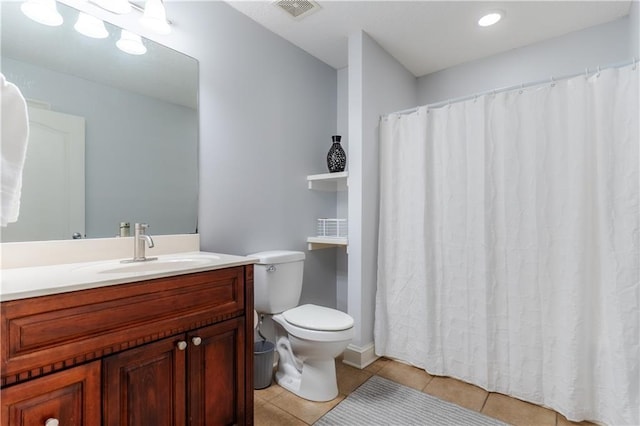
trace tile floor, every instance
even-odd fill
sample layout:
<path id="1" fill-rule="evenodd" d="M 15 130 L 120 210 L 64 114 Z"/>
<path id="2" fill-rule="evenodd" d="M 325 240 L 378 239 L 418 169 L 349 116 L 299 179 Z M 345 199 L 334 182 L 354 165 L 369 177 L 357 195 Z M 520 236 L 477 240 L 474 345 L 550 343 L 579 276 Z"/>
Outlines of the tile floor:
<path id="1" fill-rule="evenodd" d="M 497 393 L 490 393 L 476 386 L 450 378 L 433 376 L 420 369 L 392 360 L 381 358 L 363 370 L 351 367 L 338 360 L 336 364 L 339 394 L 334 400 L 321 403 L 313 402 L 297 397 L 274 383 L 268 388 L 254 391 L 254 421 L 257 426 L 298 426 L 311 425 L 373 375 L 378 375 L 472 410 L 478 411 L 486 415 L 516 426 L 526 425 L 545 426 L 593 425 L 587 422 L 577 423 L 568 421 L 564 416 L 549 409 L 538 406 Z"/>

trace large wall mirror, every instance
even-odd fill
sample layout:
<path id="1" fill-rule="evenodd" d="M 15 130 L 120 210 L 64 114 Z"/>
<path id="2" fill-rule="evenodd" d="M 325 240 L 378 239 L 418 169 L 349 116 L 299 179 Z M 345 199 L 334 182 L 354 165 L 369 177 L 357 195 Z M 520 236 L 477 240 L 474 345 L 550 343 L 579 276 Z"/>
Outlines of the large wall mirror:
<path id="1" fill-rule="evenodd" d="M 120 222 L 145 222 L 150 224 L 150 235 L 196 233 L 198 192 L 198 61 L 157 43 L 143 39 L 147 54 L 131 55 L 115 47 L 122 30 L 105 22 L 109 35 L 103 39 L 88 38 L 73 29 L 79 12 L 68 6 L 57 3 L 65 22 L 59 27 L 50 27 L 34 22 L 20 12 L 20 2 L 3 2 L 1 14 L 1 70 L 7 80 L 19 87 L 29 105 L 30 135 L 24 171 L 20 218 L 0 231 L 1 242 L 68 239 L 77 234 L 87 238 L 113 237 L 118 235 Z"/>

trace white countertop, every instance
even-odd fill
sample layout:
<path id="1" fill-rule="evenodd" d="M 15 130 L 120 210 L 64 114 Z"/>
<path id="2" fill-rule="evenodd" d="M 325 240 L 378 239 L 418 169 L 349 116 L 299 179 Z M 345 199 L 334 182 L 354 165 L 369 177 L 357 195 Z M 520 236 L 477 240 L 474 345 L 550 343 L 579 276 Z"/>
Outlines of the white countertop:
<path id="1" fill-rule="evenodd" d="M 158 256 L 158 261 L 153 266 L 149 260 L 150 270 L 135 270 L 144 269 L 147 262 L 121 263 L 121 259 L 102 261 L 61 264 L 45 266 L 3 269 L 1 273 L 0 288 L 0 301 L 7 301 L 88 289 L 158 278 L 252 264 L 258 260 L 250 257 L 196 251 Z M 189 263 L 191 259 L 204 259 L 206 261 Z M 166 269 L 163 265 L 168 265 Z"/>

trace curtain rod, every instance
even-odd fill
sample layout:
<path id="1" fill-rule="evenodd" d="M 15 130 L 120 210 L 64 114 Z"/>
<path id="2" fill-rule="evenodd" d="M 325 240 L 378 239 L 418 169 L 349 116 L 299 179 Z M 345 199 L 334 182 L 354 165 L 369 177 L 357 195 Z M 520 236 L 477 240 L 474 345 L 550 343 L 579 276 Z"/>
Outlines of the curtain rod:
<path id="1" fill-rule="evenodd" d="M 547 80 L 541 80 L 529 83 L 511 86 L 480 92 L 472 95 L 468 95 L 447 100 L 419 106 L 382 115 L 381 119 L 393 114 L 410 114 L 423 107 L 432 108 L 437 108 L 450 104 L 464 101 L 490 94 L 495 94 L 518 89 L 525 89 L 549 83 L 554 84 L 557 82 L 575 77 L 581 75 L 589 76 L 599 74 L 603 69 L 620 68 L 630 65 L 635 65 L 638 61 L 635 57 L 632 60 L 608 65 L 602 69 L 599 65 L 595 71 L 590 72 L 588 68 L 585 68 L 585 72 L 575 74 L 567 75 L 557 78 L 552 77 Z"/>

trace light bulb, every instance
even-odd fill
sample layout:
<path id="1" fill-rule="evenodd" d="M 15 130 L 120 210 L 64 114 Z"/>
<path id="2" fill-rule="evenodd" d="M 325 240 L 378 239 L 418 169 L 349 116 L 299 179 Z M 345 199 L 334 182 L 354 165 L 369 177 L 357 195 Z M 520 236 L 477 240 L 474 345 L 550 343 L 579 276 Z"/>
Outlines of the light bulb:
<path id="1" fill-rule="evenodd" d="M 96 38 L 105 38 L 109 36 L 108 32 L 105 27 L 103 21 L 93 16 L 83 12 L 80 12 L 76 23 L 73 28 L 80 33 L 89 37 Z"/>
<path id="2" fill-rule="evenodd" d="M 148 29 L 159 34 L 169 34 L 171 30 L 166 18 L 166 10 L 161 0 L 147 0 L 142 18 L 140 18 L 140 23 Z"/>
<path id="3" fill-rule="evenodd" d="M 121 38 L 116 42 L 116 46 L 121 50 L 127 53 L 134 55 L 140 55 L 145 54 L 147 50 L 142 41 L 140 36 L 123 29 L 121 32 Z"/>
<path id="4" fill-rule="evenodd" d="M 26 0 L 21 6 L 21 11 L 29 18 L 39 23 L 50 26 L 60 26 L 63 22 L 63 18 L 57 10 L 56 4 L 55 0 Z"/>

